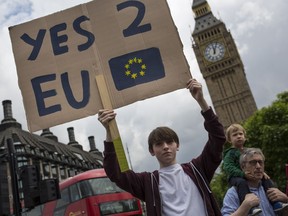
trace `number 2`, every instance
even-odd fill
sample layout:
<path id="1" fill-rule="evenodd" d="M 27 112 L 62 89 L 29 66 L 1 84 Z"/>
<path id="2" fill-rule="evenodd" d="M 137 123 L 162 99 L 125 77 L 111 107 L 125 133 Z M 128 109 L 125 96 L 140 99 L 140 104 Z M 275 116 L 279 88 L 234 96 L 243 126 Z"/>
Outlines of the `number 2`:
<path id="1" fill-rule="evenodd" d="M 150 24 L 139 25 L 143 19 L 143 18 L 145 14 L 145 5 L 141 2 L 133 0 L 133 1 L 130 0 L 117 5 L 117 10 L 119 11 L 124 9 L 128 7 L 135 7 L 138 9 L 138 13 L 136 17 L 132 23 L 125 29 L 124 28 L 123 33 L 124 37 L 127 37 L 141 33 L 146 32 L 151 30 L 151 24 L 149 23 Z"/>

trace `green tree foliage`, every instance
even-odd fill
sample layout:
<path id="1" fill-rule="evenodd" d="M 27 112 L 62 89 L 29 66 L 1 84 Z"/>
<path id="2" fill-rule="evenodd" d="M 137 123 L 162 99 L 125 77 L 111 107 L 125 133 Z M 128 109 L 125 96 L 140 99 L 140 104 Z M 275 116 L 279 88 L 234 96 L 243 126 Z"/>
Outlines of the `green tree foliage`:
<path id="1" fill-rule="evenodd" d="M 216 173 L 212 180 L 211 185 L 211 189 L 213 192 L 215 198 L 220 208 L 222 207 L 223 199 L 228 188 L 228 181 L 227 177 L 223 171 L 223 164 L 221 164 L 220 168 L 221 172 L 220 173 Z"/>
<path id="2" fill-rule="evenodd" d="M 288 164 L 288 91 L 277 95 L 277 100 L 270 105 L 259 110 L 247 120 L 245 121 L 243 125 L 246 131 L 247 140 L 244 147 L 256 147 L 261 149 L 266 157 L 265 162 L 265 171 L 277 184 L 278 188 L 284 192 L 286 187 L 286 181 L 285 164 Z M 222 201 L 226 192 L 228 183 L 227 177 L 225 175 L 222 166 L 220 168 L 220 172 L 215 175 L 211 183 L 211 188 L 221 208 L 222 205 Z M 227 149 L 227 143 L 224 148 Z"/>
<path id="3" fill-rule="evenodd" d="M 288 92 L 284 92 L 276 96 L 278 99 L 272 103 L 269 107 L 265 107 L 258 111 L 245 122 L 244 127 L 246 129 L 248 141 L 246 143 L 246 147 L 256 147 L 261 148 L 266 158 L 265 163 L 265 170 L 268 175 L 276 182 L 279 188 L 283 191 L 285 191 L 286 185 L 286 179 L 285 166 L 288 162 L 288 156 L 287 158 L 288 150 Z"/>

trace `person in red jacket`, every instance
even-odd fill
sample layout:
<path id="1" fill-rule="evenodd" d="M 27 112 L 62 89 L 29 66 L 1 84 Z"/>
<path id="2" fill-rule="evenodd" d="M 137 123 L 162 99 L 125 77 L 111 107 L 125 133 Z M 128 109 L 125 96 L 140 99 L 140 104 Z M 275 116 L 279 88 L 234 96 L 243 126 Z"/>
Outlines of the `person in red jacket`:
<path id="1" fill-rule="evenodd" d="M 205 216 L 221 216 L 220 210 L 209 186 L 215 172 L 222 160 L 222 153 L 224 144 L 226 140 L 223 127 L 214 113 L 211 107 L 209 107 L 203 95 L 202 86 L 196 79 L 190 79 L 187 83 L 187 88 L 199 105 L 201 109 L 201 113 L 205 120 L 204 126 L 208 134 L 208 140 L 205 145 L 201 154 L 187 163 L 181 164 L 177 163 L 176 154 L 180 146 L 179 140 L 177 134 L 171 129 L 167 127 L 158 127 L 151 132 L 148 138 L 148 146 L 150 154 L 156 157 L 159 163 L 160 169 L 153 172 L 145 172 L 137 173 L 132 170 L 121 172 L 117 159 L 109 127 L 109 122 L 115 118 L 116 114 L 113 110 L 105 109 L 98 111 L 98 119 L 106 129 L 106 139 L 104 142 L 104 168 L 110 180 L 114 182 L 121 188 L 129 192 L 146 203 L 147 216 L 158 216 L 162 215 L 173 216 L 186 216 L 190 215 Z"/>

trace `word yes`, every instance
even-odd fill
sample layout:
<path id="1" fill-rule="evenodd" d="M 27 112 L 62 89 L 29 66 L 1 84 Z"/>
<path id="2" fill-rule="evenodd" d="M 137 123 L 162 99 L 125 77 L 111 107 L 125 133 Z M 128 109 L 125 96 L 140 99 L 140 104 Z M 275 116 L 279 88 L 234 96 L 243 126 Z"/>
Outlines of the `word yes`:
<path id="1" fill-rule="evenodd" d="M 69 37 L 65 34 L 60 35 L 59 33 L 62 31 L 66 30 L 67 26 L 67 24 L 65 23 L 61 23 L 54 26 L 49 29 L 50 33 L 51 41 L 52 46 L 54 55 L 58 55 L 63 54 L 68 52 L 68 46 L 66 45 L 61 46 L 61 43 L 67 42 Z M 95 40 L 95 36 L 90 32 L 86 30 L 81 28 L 81 23 L 86 21 L 90 19 L 89 18 L 83 15 L 75 19 L 73 23 L 73 28 L 77 33 L 86 37 L 87 37 L 87 42 L 78 46 L 78 51 L 83 51 L 87 49 L 92 45 Z M 36 39 L 32 39 L 28 34 L 24 33 L 21 37 L 22 40 L 33 47 L 33 49 L 28 59 L 32 61 L 36 59 L 40 51 L 41 47 L 43 43 L 44 37 L 46 33 L 46 29 L 40 29 L 38 32 Z"/>

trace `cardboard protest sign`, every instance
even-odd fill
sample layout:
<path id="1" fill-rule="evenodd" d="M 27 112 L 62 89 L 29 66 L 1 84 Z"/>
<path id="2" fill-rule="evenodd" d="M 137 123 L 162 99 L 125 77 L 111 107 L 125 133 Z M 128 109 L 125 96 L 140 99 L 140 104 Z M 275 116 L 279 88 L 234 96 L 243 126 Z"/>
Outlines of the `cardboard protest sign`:
<path id="1" fill-rule="evenodd" d="M 98 74 L 104 76 L 112 108 L 118 108 L 135 102 L 166 93 L 185 87 L 186 82 L 190 77 L 189 68 L 183 53 L 182 46 L 177 30 L 173 22 L 166 0 L 143 0 L 139 1 L 131 0 L 111 0 L 107 1 L 95 0 L 90 2 L 47 16 L 14 26 L 9 28 L 17 70 L 20 88 L 22 93 L 28 123 L 29 131 L 35 131 L 47 128 L 73 120 L 96 114 L 103 106 L 95 78 Z"/>

